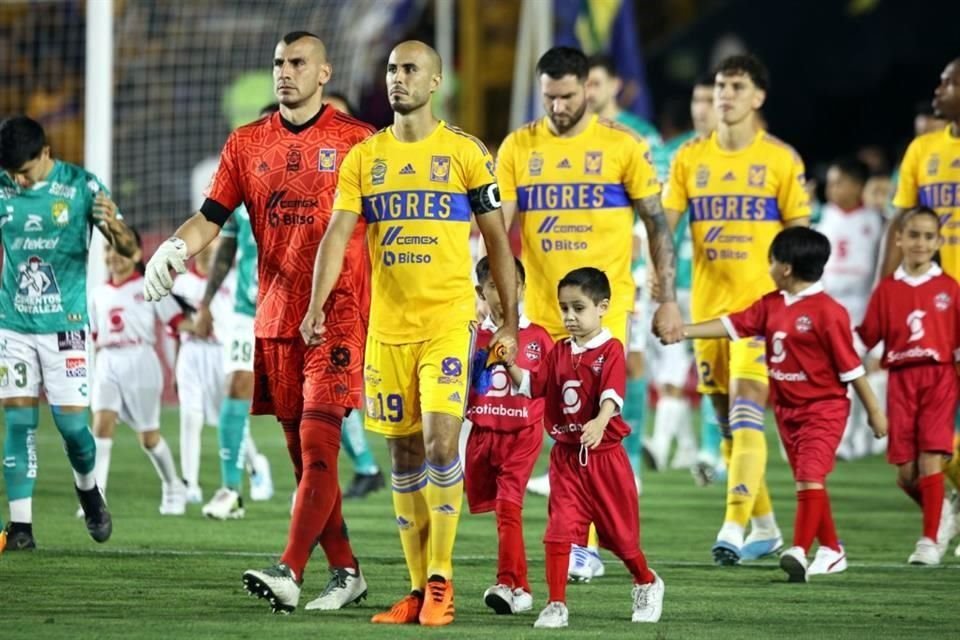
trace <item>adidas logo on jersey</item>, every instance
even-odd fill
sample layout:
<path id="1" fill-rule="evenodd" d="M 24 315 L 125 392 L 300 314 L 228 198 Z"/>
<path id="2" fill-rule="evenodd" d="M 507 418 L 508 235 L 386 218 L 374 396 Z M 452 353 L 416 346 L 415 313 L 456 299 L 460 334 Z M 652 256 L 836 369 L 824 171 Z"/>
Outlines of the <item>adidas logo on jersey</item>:
<path id="1" fill-rule="evenodd" d="M 567 158 L 563 158 L 556 166 L 556 168 L 561 169 L 567 169 L 571 168 L 571 164 Z"/>
<path id="2" fill-rule="evenodd" d="M 728 171 L 722 178 L 722 181 L 735 181 L 736 179 L 735 175 L 732 171 Z"/>
<path id="3" fill-rule="evenodd" d="M 408 163 L 399 171 L 400 175 L 411 175 L 416 174 L 412 164 Z"/>
<path id="4" fill-rule="evenodd" d="M 956 168 L 960 168 L 960 156 L 952 161 L 950 167 L 956 169 Z"/>
<path id="5" fill-rule="evenodd" d="M 741 483 L 737 485 L 730 490 L 730 493 L 734 495 L 746 496 L 750 496 L 750 492 L 746 485 Z"/>
<path id="6" fill-rule="evenodd" d="M 454 391 L 449 397 L 448 395 L 448 400 L 452 402 L 458 403 L 462 403 L 462 399 L 459 393 L 459 392 Z"/>

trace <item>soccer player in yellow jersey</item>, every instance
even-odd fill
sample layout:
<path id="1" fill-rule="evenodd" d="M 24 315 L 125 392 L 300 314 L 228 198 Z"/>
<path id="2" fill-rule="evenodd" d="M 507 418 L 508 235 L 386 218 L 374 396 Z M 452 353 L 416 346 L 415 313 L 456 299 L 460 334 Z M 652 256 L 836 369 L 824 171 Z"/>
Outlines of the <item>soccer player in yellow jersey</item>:
<path id="1" fill-rule="evenodd" d="M 919 205 L 934 209 L 940 216 L 943 241 L 940 251 L 941 266 L 946 273 L 956 279 L 960 279 L 960 57 L 946 64 L 934 93 L 933 105 L 934 115 L 949 122 L 945 128 L 917 136 L 909 146 L 904 157 L 893 203 L 898 210 L 893 224 L 889 225 L 883 267 L 883 276 L 891 274 L 902 261 L 902 253 L 894 240 L 901 216 L 907 211 Z M 945 465 L 944 472 L 956 488 L 960 490 L 960 431 L 955 434 L 953 458 Z M 960 544 L 954 552 L 960 557 Z M 953 531 L 951 536 L 959 535 L 960 531 Z"/>
<path id="2" fill-rule="evenodd" d="M 395 122 L 353 148 L 342 162 L 332 220 L 320 246 L 315 267 L 311 305 L 300 329 L 309 344 L 321 341 L 325 332 L 323 307 L 339 274 L 348 238 L 362 218 L 365 222 L 373 272 L 370 325 L 365 350 L 366 426 L 386 436 L 392 462 L 393 501 L 403 549 L 411 579 L 411 591 L 388 611 L 373 616 L 374 623 L 438 626 L 453 622 L 452 554 L 463 493 L 463 474 L 458 452 L 458 439 L 468 393 L 475 315 L 469 235 L 472 212 L 485 239 L 492 275 L 504 307 L 505 323 L 491 341 L 491 353 L 502 344 L 509 359 L 515 351 L 518 324 L 515 268 L 501 212 L 492 159 L 482 142 L 435 118 L 429 102 L 442 81 L 441 60 L 432 47 L 411 40 L 395 47 L 389 56 L 386 79 Z"/>
<path id="3" fill-rule="evenodd" d="M 605 271 L 612 285 L 612 298 L 603 323 L 622 344 L 628 345 L 627 333 L 635 298 L 635 285 L 631 269 L 635 216 L 644 221 L 658 278 L 661 304 L 653 319 L 658 335 L 677 337 L 681 331 L 681 316 L 675 301 L 676 262 L 673 241 L 660 201 L 660 187 L 647 142 L 625 127 L 589 112 L 585 86 L 590 66 L 583 52 L 569 47 L 554 47 L 539 59 L 537 69 L 546 116 L 509 134 L 498 151 L 497 176 L 507 226 L 519 215 L 523 259 L 529 273 L 524 311 L 530 319 L 547 329 L 555 340 L 567 335 L 556 304 L 556 285 L 570 270 L 590 266 Z M 585 580 L 601 575 L 603 565 L 600 561 L 592 528 L 587 550 L 575 547 L 571 555 L 571 578 Z"/>
<path id="4" fill-rule="evenodd" d="M 720 118 L 715 133 L 689 141 L 677 151 L 663 195 L 664 206 L 673 226 L 688 211 L 694 251 L 691 314 L 694 322 L 739 310 L 775 287 L 768 271 L 768 250 L 774 236 L 785 226 L 809 225 L 809 203 L 804 187 L 804 165 L 794 149 L 758 127 L 756 116 L 766 97 L 769 76 L 761 62 L 749 54 L 724 59 L 715 72 L 714 101 Z M 725 519 L 712 550 L 715 563 L 729 565 L 770 554 L 782 547 L 782 536 L 776 523 L 764 477 L 767 453 L 764 435 L 764 415 L 768 392 L 763 340 L 757 337 L 734 342 L 699 340 L 694 345 L 700 392 L 711 396 L 725 438 L 723 451 L 728 460 L 728 489 Z M 751 535 L 744 539 L 746 525 L 752 520 Z"/>

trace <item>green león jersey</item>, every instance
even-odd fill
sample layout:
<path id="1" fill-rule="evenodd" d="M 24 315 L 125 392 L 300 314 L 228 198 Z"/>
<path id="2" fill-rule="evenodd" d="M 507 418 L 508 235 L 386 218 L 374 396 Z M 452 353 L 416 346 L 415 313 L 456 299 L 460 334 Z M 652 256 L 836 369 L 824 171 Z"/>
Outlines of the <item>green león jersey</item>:
<path id="1" fill-rule="evenodd" d="M 258 289 L 258 255 L 256 242 L 253 235 L 248 210 L 242 205 L 233 212 L 222 228 L 222 236 L 236 238 L 237 247 L 236 260 L 237 279 L 234 312 L 252 317 L 255 316 L 256 304 Z"/>

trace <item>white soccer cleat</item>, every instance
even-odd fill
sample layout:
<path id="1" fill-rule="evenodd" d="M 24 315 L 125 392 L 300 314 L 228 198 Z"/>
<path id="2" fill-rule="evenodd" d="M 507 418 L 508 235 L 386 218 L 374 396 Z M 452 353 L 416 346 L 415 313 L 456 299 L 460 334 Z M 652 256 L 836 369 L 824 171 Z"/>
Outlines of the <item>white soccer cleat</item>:
<path id="1" fill-rule="evenodd" d="M 213 497 L 202 509 L 202 514 L 206 517 L 217 520 L 221 520 L 242 519 L 245 515 L 241 497 L 238 492 L 227 488 L 220 488 Z"/>
<path id="2" fill-rule="evenodd" d="M 255 502 L 262 501 L 268 501 L 273 497 L 274 489 L 269 461 L 263 454 L 259 454 L 253 459 L 252 472 L 250 476 L 250 499 Z"/>
<path id="3" fill-rule="evenodd" d="M 566 605 L 560 602 L 550 602 L 541 612 L 534 624 L 534 628 L 564 628 L 568 626 L 568 611 Z"/>
<path id="4" fill-rule="evenodd" d="M 755 560 L 770 555 L 774 554 L 783 548 L 784 543 L 781 531 L 777 528 L 770 530 L 763 530 L 754 528 L 746 538 L 740 550 L 740 556 L 741 560 L 746 561 Z"/>
<path id="5" fill-rule="evenodd" d="M 527 484 L 526 489 L 528 493 L 545 497 L 549 497 L 550 489 L 549 474 L 543 474 L 543 475 L 530 478 Z"/>
<path id="6" fill-rule="evenodd" d="M 935 566 L 940 564 L 941 558 L 941 554 L 936 542 L 927 537 L 921 537 L 916 544 L 915 550 L 908 558 L 908 563 L 914 565 L 920 565 Z"/>
<path id="7" fill-rule="evenodd" d="M 794 546 L 785 550 L 780 556 L 779 567 L 786 572 L 788 577 L 788 582 L 808 582 L 808 562 L 803 549 L 798 546 Z"/>
<path id="8" fill-rule="evenodd" d="M 823 575 L 841 573 L 847 569 L 847 561 L 844 547 L 840 544 L 840 550 L 838 551 L 825 546 L 820 546 L 817 551 L 814 560 L 809 566 L 807 572 L 807 576 Z"/>
<path id="9" fill-rule="evenodd" d="M 530 593 L 521 588 L 516 588 L 513 592 L 513 613 L 522 613 L 532 610 L 533 604 L 533 599 Z"/>
<path id="10" fill-rule="evenodd" d="M 79 519 L 83 519 L 85 516 L 85 514 L 82 507 L 78 507 L 75 513 L 75 517 Z"/>
<path id="11" fill-rule="evenodd" d="M 301 589 L 300 585 L 291 569 L 282 562 L 262 570 L 249 570 L 244 573 L 242 578 L 244 586 L 250 595 L 269 601 L 273 612 L 287 614 L 295 610 L 299 599 Z"/>
<path id="12" fill-rule="evenodd" d="M 186 486 L 186 500 L 188 504 L 203 504 L 203 493 L 201 487 L 197 486 Z"/>
<path id="13" fill-rule="evenodd" d="M 949 499 L 945 498 L 942 506 L 940 522 L 937 535 L 937 545 L 939 553 L 942 559 L 948 550 L 950 542 L 956 536 L 956 519 Z"/>
<path id="14" fill-rule="evenodd" d="M 185 488 L 180 484 L 169 485 L 164 483 L 162 487 L 162 497 L 158 512 L 162 515 L 175 516 L 181 516 L 185 514 L 187 501 Z"/>
<path id="15" fill-rule="evenodd" d="M 515 602 L 514 593 L 509 586 L 502 584 L 497 584 L 488 588 L 484 593 L 484 603 L 498 615 L 507 615 L 515 613 Z"/>
<path id="16" fill-rule="evenodd" d="M 358 603 L 367 597 L 368 590 L 366 581 L 359 569 L 337 568 L 331 570 L 331 578 L 319 596 L 306 605 L 305 610 L 338 610 L 350 604 Z"/>
<path id="17" fill-rule="evenodd" d="M 661 617 L 665 586 L 663 581 L 656 572 L 652 572 L 655 577 L 655 581 L 647 584 L 634 584 L 632 591 L 633 608 L 632 617 L 632 623 L 657 623 Z"/>
<path id="18" fill-rule="evenodd" d="M 570 559 L 568 569 L 568 582 L 577 582 L 588 583 L 594 578 L 602 577 L 605 573 L 605 567 L 599 555 L 599 551 L 573 544 L 571 547 Z"/>

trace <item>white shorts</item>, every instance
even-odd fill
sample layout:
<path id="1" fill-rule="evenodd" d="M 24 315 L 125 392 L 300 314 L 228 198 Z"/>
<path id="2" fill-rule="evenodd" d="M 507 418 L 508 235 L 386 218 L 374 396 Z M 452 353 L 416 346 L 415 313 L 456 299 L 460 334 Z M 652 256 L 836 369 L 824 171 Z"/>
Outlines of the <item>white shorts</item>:
<path id="1" fill-rule="evenodd" d="M 91 409 L 95 412 L 104 410 L 116 412 L 120 420 L 139 433 L 160 429 L 161 396 L 163 391 L 163 377 L 161 365 L 152 345 L 106 348 L 98 350 L 95 365 L 91 401 Z"/>
<path id="2" fill-rule="evenodd" d="M 671 345 L 662 345 L 657 338 L 650 338 L 649 347 L 646 351 L 648 376 L 658 388 L 669 385 L 681 388 L 685 387 L 693 362 L 693 355 L 691 343 L 685 340 Z M 677 300 L 682 318 L 690 318 L 690 298 L 689 291 L 682 290 L 677 292 Z"/>
<path id="3" fill-rule="evenodd" d="M 645 353 L 649 335 L 652 340 L 650 321 L 651 317 L 649 311 L 650 304 L 646 298 L 638 300 L 635 304 L 634 310 L 630 317 L 629 332 L 627 348 L 627 353 Z"/>
<path id="4" fill-rule="evenodd" d="M 176 376 L 178 392 L 181 409 L 204 412 L 204 424 L 217 426 L 222 402 L 224 396 L 223 347 L 219 342 L 210 342 L 198 340 L 188 340 L 181 344 L 176 366 Z"/>
<path id="5" fill-rule="evenodd" d="M 44 334 L 25 334 L 0 328 L 0 398 L 28 397 L 38 398 L 42 387 L 50 406 L 89 406 L 87 331 L 83 330 Z"/>
<path id="6" fill-rule="evenodd" d="M 255 337 L 254 332 L 254 318 L 245 314 L 235 313 L 230 332 L 227 336 L 223 346 L 224 362 L 224 374 L 228 376 L 237 371 L 253 373 L 254 369 L 253 361 Z"/>

